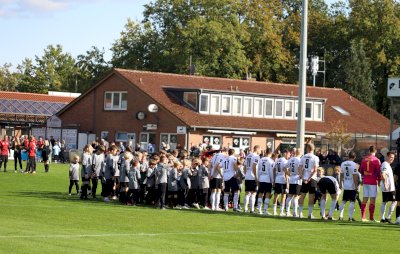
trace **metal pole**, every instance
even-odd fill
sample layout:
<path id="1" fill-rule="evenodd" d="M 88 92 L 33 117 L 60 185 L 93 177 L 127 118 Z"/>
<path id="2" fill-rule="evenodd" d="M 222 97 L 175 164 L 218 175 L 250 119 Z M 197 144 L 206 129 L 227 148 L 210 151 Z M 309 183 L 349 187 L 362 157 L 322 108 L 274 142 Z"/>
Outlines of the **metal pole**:
<path id="1" fill-rule="evenodd" d="M 393 103 L 393 99 L 394 98 L 390 97 L 390 127 L 389 140 L 389 144 L 388 146 L 390 151 L 392 151 L 392 140 L 393 124 L 394 116 Z"/>
<path id="2" fill-rule="evenodd" d="M 315 88 L 316 79 L 316 75 L 313 75 L 313 85 Z"/>
<path id="3" fill-rule="evenodd" d="M 303 0 L 302 7 L 302 15 L 301 30 L 300 53 L 300 58 L 299 81 L 298 109 L 297 130 L 297 145 L 300 149 L 304 149 L 305 120 L 305 107 L 306 85 L 306 71 L 307 49 L 307 41 L 308 19 L 308 0 Z M 308 151 L 304 151 L 305 154 Z"/>

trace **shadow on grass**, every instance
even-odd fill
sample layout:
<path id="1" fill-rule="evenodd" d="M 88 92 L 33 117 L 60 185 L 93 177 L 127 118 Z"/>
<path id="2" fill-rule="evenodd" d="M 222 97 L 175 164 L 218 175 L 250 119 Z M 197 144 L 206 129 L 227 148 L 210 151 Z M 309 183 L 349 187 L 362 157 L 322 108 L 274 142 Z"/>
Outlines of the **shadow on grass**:
<path id="1" fill-rule="evenodd" d="M 359 221 L 354 222 L 344 221 L 329 221 L 321 219 L 302 219 L 290 217 L 269 216 L 239 212 L 218 212 L 209 210 L 195 209 L 184 209 L 180 210 L 176 209 L 166 209 L 177 211 L 180 213 L 190 214 L 211 214 L 219 216 L 247 217 L 272 220 L 290 221 L 299 222 L 307 222 L 320 224 L 348 226 L 361 228 L 365 227 L 369 228 L 373 227 L 377 229 L 400 231 L 400 225 L 385 224 L 374 222 L 363 223 Z M 42 191 L 37 191 L 33 192 L 29 191 L 20 191 L 18 192 L 12 192 L 8 195 L 15 196 L 16 198 L 21 197 L 36 198 L 42 200 L 48 200 L 59 201 L 63 203 L 86 204 L 98 205 L 100 206 L 117 207 L 129 209 L 144 209 L 148 210 L 150 209 L 154 210 L 157 208 L 153 205 L 124 206 L 118 200 L 106 203 L 100 197 L 96 199 L 89 198 L 88 200 L 82 200 L 75 194 L 69 196 L 62 192 Z M 158 211 L 162 213 L 166 211 Z"/>

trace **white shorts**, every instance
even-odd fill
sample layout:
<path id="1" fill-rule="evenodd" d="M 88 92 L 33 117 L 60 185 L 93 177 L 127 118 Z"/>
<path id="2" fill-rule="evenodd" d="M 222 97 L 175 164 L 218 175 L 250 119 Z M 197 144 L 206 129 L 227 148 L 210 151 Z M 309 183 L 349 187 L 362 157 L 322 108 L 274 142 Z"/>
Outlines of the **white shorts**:
<path id="1" fill-rule="evenodd" d="M 372 185 L 364 184 L 363 187 L 363 197 L 366 198 L 376 198 L 377 196 L 377 185 Z"/>

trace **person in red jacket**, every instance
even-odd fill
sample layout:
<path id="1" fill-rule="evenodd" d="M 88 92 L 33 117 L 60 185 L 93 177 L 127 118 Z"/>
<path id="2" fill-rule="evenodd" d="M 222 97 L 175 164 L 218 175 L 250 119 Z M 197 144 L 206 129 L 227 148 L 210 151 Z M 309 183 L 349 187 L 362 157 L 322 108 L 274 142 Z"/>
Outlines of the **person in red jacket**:
<path id="1" fill-rule="evenodd" d="M 27 146 L 28 156 L 28 161 L 27 165 L 26 172 L 36 173 L 36 147 L 37 147 L 35 138 L 34 136 L 30 136 L 29 139 L 28 148 Z"/>
<path id="2" fill-rule="evenodd" d="M 7 135 L 5 135 L 3 140 L 1 141 L 0 142 L 0 170 L 2 165 L 4 162 L 4 172 L 8 171 L 7 170 L 8 154 L 9 154 L 10 144 L 9 139 Z"/>

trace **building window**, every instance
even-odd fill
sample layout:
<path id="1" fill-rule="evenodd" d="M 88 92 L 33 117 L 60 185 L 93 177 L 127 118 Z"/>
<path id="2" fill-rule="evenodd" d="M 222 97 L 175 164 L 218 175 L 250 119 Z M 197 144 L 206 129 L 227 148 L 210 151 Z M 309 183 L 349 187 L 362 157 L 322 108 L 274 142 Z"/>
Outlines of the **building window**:
<path id="1" fill-rule="evenodd" d="M 221 147 L 222 140 L 221 136 L 203 136 L 203 143 L 207 145 L 207 146 L 211 145 L 214 149 L 220 149 Z"/>
<path id="2" fill-rule="evenodd" d="M 140 133 L 140 146 L 141 150 L 144 150 L 150 152 L 148 153 L 153 153 L 156 151 L 155 142 L 156 133 L 151 133 L 144 132 Z"/>
<path id="3" fill-rule="evenodd" d="M 274 105 L 274 100 L 272 99 L 265 99 L 265 117 L 273 117 Z"/>
<path id="4" fill-rule="evenodd" d="M 242 97 L 239 97 L 233 96 L 233 104 L 232 109 L 233 109 L 232 111 L 233 115 L 242 115 Z"/>
<path id="5" fill-rule="evenodd" d="M 284 107 L 283 106 L 283 100 L 275 100 L 275 117 L 278 118 L 282 118 L 283 116 L 283 111 Z"/>
<path id="6" fill-rule="evenodd" d="M 173 150 L 176 148 L 177 144 L 177 134 L 173 133 L 173 134 L 166 133 L 162 133 L 161 135 L 160 133 L 160 148 L 163 149 L 169 149 Z"/>
<path id="7" fill-rule="evenodd" d="M 322 103 L 314 102 L 314 120 L 317 120 L 322 121 L 323 117 L 323 110 Z"/>
<path id="8" fill-rule="evenodd" d="M 222 114 L 231 114 L 231 98 L 233 97 L 229 96 L 222 96 Z"/>
<path id="9" fill-rule="evenodd" d="M 232 146 L 234 150 L 235 148 L 235 152 L 237 155 L 240 151 L 241 148 L 244 152 L 244 150 L 250 147 L 250 137 L 233 137 L 233 142 Z"/>
<path id="10" fill-rule="evenodd" d="M 207 94 L 201 94 L 200 97 L 200 113 L 209 113 L 209 95 Z"/>
<path id="11" fill-rule="evenodd" d="M 253 98 L 248 97 L 244 97 L 243 104 L 243 115 L 246 116 L 252 116 L 253 108 L 252 106 L 253 102 Z"/>
<path id="12" fill-rule="evenodd" d="M 221 110 L 220 103 L 220 97 L 221 99 L 220 95 L 211 95 L 210 110 L 210 114 L 220 114 L 220 108 Z"/>
<path id="13" fill-rule="evenodd" d="M 126 110 L 127 108 L 127 92 L 105 92 L 104 99 L 104 109 L 107 110 Z"/>
<path id="14" fill-rule="evenodd" d="M 290 100 L 285 100 L 285 117 L 288 118 L 293 118 L 293 107 L 294 101 Z"/>
<path id="15" fill-rule="evenodd" d="M 185 102 L 189 105 L 195 109 L 197 108 L 197 92 L 184 92 L 183 97 L 184 102 Z"/>
<path id="16" fill-rule="evenodd" d="M 257 117 L 263 117 L 263 99 L 261 98 L 254 98 L 254 116 Z"/>
<path id="17" fill-rule="evenodd" d="M 314 103 L 310 102 L 306 102 L 305 118 L 308 119 L 312 119 L 312 104 Z"/>
<path id="18" fill-rule="evenodd" d="M 128 133 L 126 132 L 116 132 L 115 137 L 115 141 L 118 142 L 127 142 L 128 140 Z"/>

